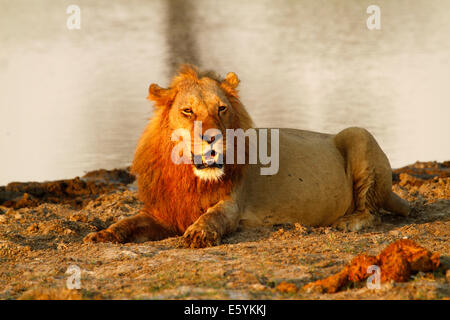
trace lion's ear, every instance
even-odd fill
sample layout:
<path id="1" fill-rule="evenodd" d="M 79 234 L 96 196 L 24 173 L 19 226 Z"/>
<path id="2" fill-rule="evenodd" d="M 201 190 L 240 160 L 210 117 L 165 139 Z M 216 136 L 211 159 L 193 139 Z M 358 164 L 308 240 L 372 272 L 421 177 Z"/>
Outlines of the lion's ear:
<path id="1" fill-rule="evenodd" d="M 146 98 L 155 102 L 156 106 L 170 106 L 173 101 L 175 97 L 176 93 L 174 89 L 168 89 L 162 88 L 156 84 L 151 84 L 149 88 L 149 96 Z"/>
<path id="2" fill-rule="evenodd" d="M 236 89 L 240 81 L 236 74 L 233 72 L 229 72 L 226 76 L 224 82 L 232 89 Z"/>
<path id="3" fill-rule="evenodd" d="M 238 96 L 237 87 L 240 81 L 236 74 L 233 72 L 229 72 L 221 83 L 220 85 L 223 90 L 229 95 L 237 98 Z"/>

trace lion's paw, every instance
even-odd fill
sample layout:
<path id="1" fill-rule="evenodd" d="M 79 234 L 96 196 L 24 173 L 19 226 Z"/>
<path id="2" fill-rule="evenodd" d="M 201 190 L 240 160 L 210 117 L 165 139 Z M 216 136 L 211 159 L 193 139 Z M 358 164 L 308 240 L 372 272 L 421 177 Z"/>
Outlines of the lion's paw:
<path id="1" fill-rule="evenodd" d="M 204 226 L 200 226 L 193 224 L 186 230 L 183 236 L 184 243 L 185 247 L 190 248 L 202 248 L 219 245 L 220 241 L 220 238 L 218 233 L 212 229 Z"/>
<path id="2" fill-rule="evenodd" d="M 84 237 L 83 242 L 86 243 L 94 243 L 107 242 L 111 242 L 115 243 L 119 242 L 118 238 L 111 231 L 107 229 L 97 232 L 93 232 Z"/>
<path id="3" fill-rule="evenodd" d="M 331 225 L 335 228 L 342 231 L 351 231 L 355 232 L 377 224 L 380 222 L 378 217 L 375 216 L 366 211 L 361 213 L 356 213 L 346 216 L 341 217 L 334 223 Z"/>

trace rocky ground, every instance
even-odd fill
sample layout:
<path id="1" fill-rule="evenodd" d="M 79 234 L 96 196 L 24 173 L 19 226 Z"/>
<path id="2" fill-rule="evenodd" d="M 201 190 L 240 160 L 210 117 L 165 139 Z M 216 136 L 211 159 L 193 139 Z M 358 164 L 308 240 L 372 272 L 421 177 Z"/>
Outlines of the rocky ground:
<path id="1" fill-rule="evenodd" d="M 82 238 L 90 232 L 105 228 L 114 222 L 137 213 L 142 205 L 138 200 L 132 176 L 125 170 L 99 170 L 76 179 L 42 183 L 13 183 L 0 188 L 0 299 L 267 299 L 448 299 L 450 295 L 450 219 L 450 163 L 427 162 L 414 164 L 394 171 L 394 191 L 413 205 L 413 213 L 406 218 L 380 212 L 382 223 L 362 232 L 342 232 L 329 228 L 309 228 L 299 225 L 287 225 L 241 231 L 227 237 L 220 246 L 203 249 L 184 249 L 179 238 L 139 244 L 83 244 Z M 440 267 L 432 272 L 420 272 L 412 275 L 407 282 L 386 282 L 378 289 L 368 289 L 365 282 L 353 283 L 336 293 L 312 292 L 300 289 L 306 284 L 336 274 L 358 254 L 378 255 L 389 243 L 406 238 L 435 253 L 440 252 Z M 67 281 L 73 279 L 73 265 L 81 269 L 80 290 L 67 290 Z"/>

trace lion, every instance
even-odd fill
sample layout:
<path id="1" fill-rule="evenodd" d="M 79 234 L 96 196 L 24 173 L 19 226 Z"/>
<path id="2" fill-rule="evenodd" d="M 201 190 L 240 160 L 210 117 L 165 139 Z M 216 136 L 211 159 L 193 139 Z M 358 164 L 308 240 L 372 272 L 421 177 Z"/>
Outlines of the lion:
<path id="1" fill-rule="evenodd" d="M 178 163 L 173 162 L 173 151 L 178 142 L 171 138 L 174 130 L 183 129 L 195 134 L 194 122 L 202 122 L 201 135 L 214 128 L 222 132 L 233 129 L 248 130 L 254 128 L 254 123 L 239 98 L 237 88 L 240 81 L 235 73 L 229 72 L 224 79 L 211 72 L 200 72 L 193 66 L 183 65 L 167 89 L 154 84 L 150 85 L 148 98 L 154 102 L 155 112 L 139 140 L 131 168 L 137 179 L 139 199 L 143 202 L 143 209 L 136 215 L 113 224 L 106 229 L 89 234 L 84 238 L 84 242 L 143 242 L 181 235 L 186 247 L 201 248 L 220 244 L 222 238 L 240 228 L 297 223 L 311 227 L 330 226 L 347 231 L 357 231 L 374 225 L 378 220 L 376 213 L 381 209 L 404 216 L 408 215 L 410 210 L 409 203 L 392 192 L 392 173 L 390 163 L 373 136 L 366 129 L 355 127 L 347 128 L 336 134 L 320 133 L 294 129 L 278 129 L 279 170 L 273 175 L 261 175 L 261 169 L 265 166 L 260 163 L 238 163 L 224 160 L 231 149 L 223 148 L 217 151 L 211 146 L 226 138 L 222 135 L 202 137 L 200 154 L 193 152 L 187 156 L 183 150 L 178 153 L 193 161 Z M 249 147 L 246 143 L 245 158 L 249 158 Z M 195 144 L 192 139 L 185 145 Z"/>

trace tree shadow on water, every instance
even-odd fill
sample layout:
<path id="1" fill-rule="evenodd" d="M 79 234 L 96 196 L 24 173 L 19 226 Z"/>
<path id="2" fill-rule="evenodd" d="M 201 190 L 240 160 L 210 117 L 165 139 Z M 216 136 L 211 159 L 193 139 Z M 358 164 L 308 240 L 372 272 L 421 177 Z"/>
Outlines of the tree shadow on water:
<path id="1" fill-rule="evenodd" d="M 193 1 L 173 0 L 167 1 L 167 20 L 166 33 L 168 49 L 168 57 L 169 71 L 171 75 L 177 70 L 180 64 L 186 63 L 198 66 L 200 65 L 198 48 L 195 36 L 194 24 L 195 20 L 195 6 Z"/>

